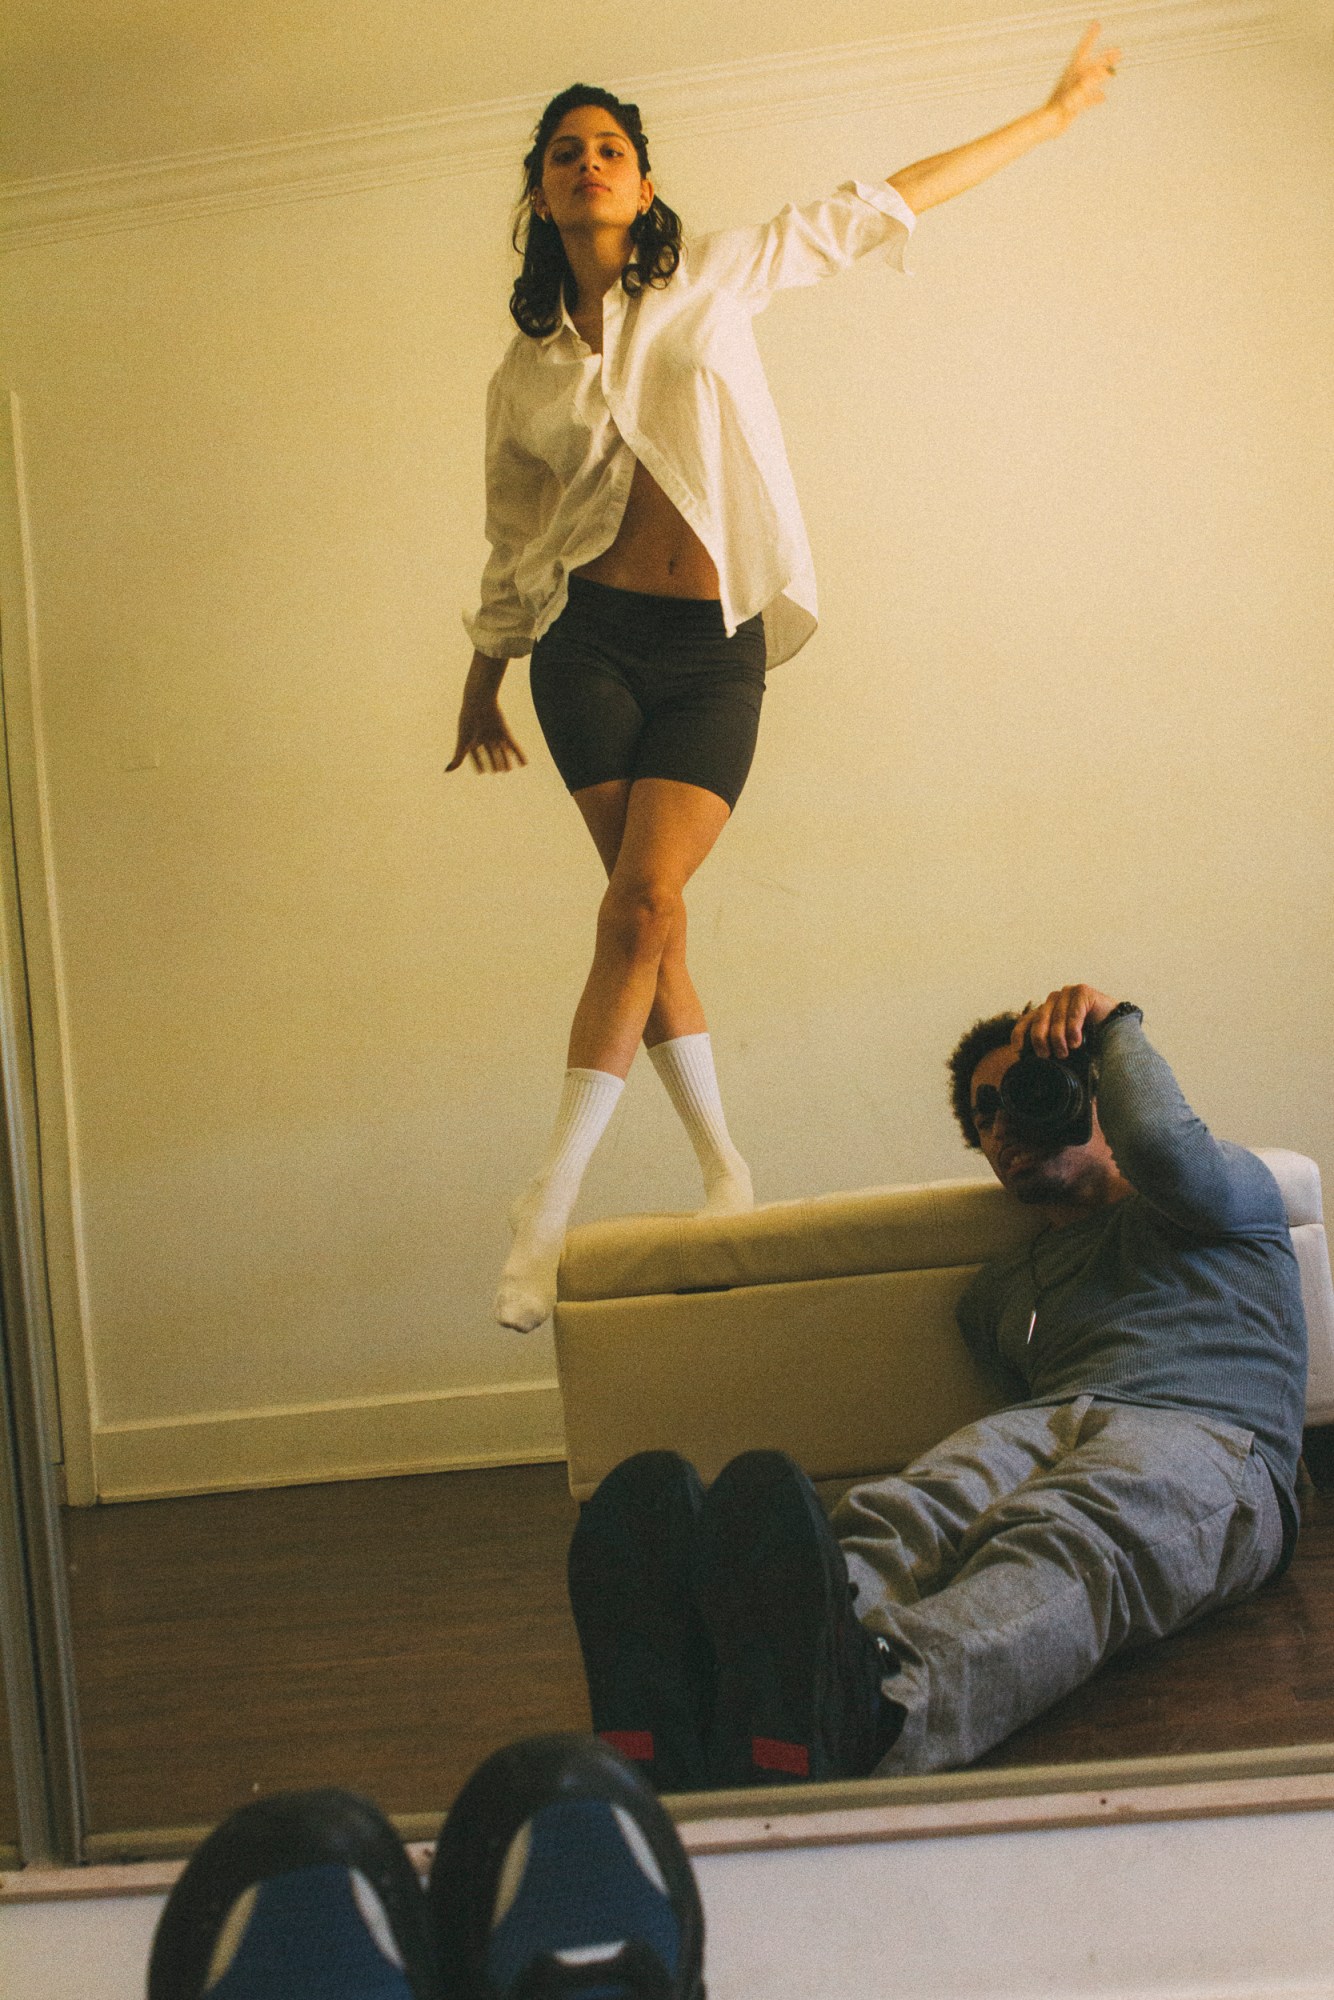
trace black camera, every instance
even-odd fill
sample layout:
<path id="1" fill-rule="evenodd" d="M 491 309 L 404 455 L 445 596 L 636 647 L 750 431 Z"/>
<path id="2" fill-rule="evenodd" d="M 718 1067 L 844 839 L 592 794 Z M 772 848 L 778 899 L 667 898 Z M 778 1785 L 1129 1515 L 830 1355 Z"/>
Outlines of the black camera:
<path id="1" fill-rule="evenodd" d="M 1012 1137 L 1054 1150 L 1086 1143 L 1091 1137 L 1096 1077 L 1092 1053 L 1087 1041 L 1063 1059 L 1041 1057 L 1032 1049 L 1030 1032 L 1018 1058 L 1000 1081 L 999 1098 L 1006 1115 L 1006 1130 Z"/>

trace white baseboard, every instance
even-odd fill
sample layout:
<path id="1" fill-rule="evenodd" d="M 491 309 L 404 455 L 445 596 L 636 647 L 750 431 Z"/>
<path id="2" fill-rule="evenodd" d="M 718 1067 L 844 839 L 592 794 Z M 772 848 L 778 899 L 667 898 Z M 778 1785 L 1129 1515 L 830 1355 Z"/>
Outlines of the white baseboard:
<path id="1" fill-rule="evenodd" d="M 566 1451 L 558 1387 L 552 1382 L 212 1414 L 96 1427 L 93 1434 L 96 1499 L 116 1501 L 562 1459 Z"/>

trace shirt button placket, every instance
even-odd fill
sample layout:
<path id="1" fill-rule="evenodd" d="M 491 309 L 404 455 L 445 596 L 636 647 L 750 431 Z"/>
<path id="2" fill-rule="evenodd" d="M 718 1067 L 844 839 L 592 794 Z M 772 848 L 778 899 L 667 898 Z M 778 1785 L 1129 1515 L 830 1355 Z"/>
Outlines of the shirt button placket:
<path id="1" fill-rule="evenodd" d="M 617 398 L 612 385 L 615 374 L 615 361 L 627 300 L 622 288 L 618 283 L 605 297 L 600 383 L 603 400 L 613 423 L 622 438 L 626 438 L 626 429 L 617 406 Z"/>

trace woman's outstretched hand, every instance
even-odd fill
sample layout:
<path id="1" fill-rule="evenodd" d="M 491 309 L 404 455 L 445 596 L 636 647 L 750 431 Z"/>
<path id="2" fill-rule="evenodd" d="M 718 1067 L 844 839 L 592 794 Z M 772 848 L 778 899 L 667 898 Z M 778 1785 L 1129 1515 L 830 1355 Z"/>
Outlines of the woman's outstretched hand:
<path id="1" fill-rule="evenodd" d="M 1121 56 L 1120 48 L 1112 47 L 1099 50 L 1095 47 L 1101 32 L 1100 24 L 1094 21 L 1086 30 L 1048 100 L 1048 108 L 1060 117 L 1064 126 L 1068 126 L 1083 111 L 1104 101 L 1108 80 L 1115 75 Z"/>
<path id="2" fill-rule="evenodd" d="M 454 755 L 446 767 L 446 772 L 453 772 L 468 758 L 478 772 L 507 772 L 516 766 L 525 766 L 527 759 L 506 724 L 497 699 L 498 690 L 508 662 L 476 653 L 465 683 Z"/>
<path id="3" fill-rule="evenodd" d="M 1114 74 L 1121 54 L 1118 48 L 1095 49 L 1102 27 L 1095 21 L 1087 29 L 1046 103 L 996 131 L 941 154 L 928 157 L 894 173 L 889 183 L 915 213 L 957 196 L 1023 156 L 1040 143 L 1063 134 L 1081 112 L 1105 99 L 1107 80 Z"/>

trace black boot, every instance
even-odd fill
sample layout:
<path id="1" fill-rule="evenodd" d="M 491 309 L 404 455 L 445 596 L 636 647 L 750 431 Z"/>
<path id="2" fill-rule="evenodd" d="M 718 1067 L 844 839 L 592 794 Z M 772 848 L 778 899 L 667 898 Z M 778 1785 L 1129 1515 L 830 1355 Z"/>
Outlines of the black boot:
<path id="1" fill-rule="evenodd" d="M 441 1829 L 428 1895 L 445 2000 L 553 2000 L 562 1995 L 598 1995 L 613 2000 L 704 2000 L 702 1913 L 694 1877 L 673 1822 L 648 1784 L 620 1754 L 594 1737 L 546 1736 L 514 1744 L 489 1758 L 466 1784 Z"/>
<path id="2" fill-rule="evenodd" d="M 225 2000 L 434 2000 L 438 1991 L 425 1901 L 415 1872 L 394 1829 L 373 1804 L 343 1791 L 319 1790 L 262 1797 L 231 1815 L 201 1845 L 172 1890 L 157 1925 L 149 1964 L 147 2000 L 197 2000 L 206 1992 Z"/>
<path id="3" fill-rule="evenodd" d="M 568 1564 L 569 1595 L 584 1659 L 594 1730 L 639 1767 L 660 1792 L 694 1790 L 706 1783 L 705 1750 L 713 1702 L 714 1665 L 711 1642 L 694 1595 L 693 1542 L 704 1490 L 694 1467 L 673 1451 L 641 1452 L 617 1466 L 584 1505 L 570 1545 Z"/>
<path id="4" fill-rule="evenodd" d="M 882 1699 L 881 1682 L 899 1666 L 886 1642 L 874 1638 L 855 1616 L 845 1558 L 810 1479 L 787 1457 L 775 1451 L 752 1451 L 731 1461 L 708 1492 L 697 1529 L 697 1595 L 712 1635 L 717 1661 L 717 1692 L 708 1754 L 709 1784 L 726 1787 L 865 1776 L 886 1752 L 904 1712 Z"/>

